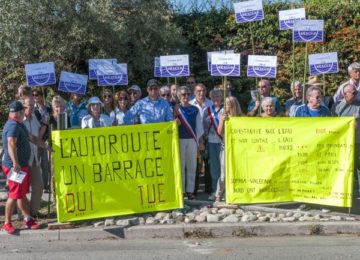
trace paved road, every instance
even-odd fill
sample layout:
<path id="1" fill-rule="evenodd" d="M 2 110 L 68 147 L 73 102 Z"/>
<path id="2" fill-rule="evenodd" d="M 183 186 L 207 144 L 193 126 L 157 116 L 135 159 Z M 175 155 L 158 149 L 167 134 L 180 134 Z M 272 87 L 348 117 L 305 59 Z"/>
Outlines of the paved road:
<path id="1" fill-rule="evenodd" d="M 108 259 L 179 259 L 183 260 L 188 259 L 282 259 L 290 260 L 303 259 L 359 259 L 360 249 L 360 238 L 353 236 L 334 236 L 328 237 L 320 236 L 308 237 L 288 237 L 254 238 L 191 240 L 129 240 L 109 238 L 110 239 L 92 240 L 49 241 L 40 243 L 36 241 L 21 241 L 21 238 L 16 242 L 2 242 L 0 246 L 0 253 L 1 259 Z"/>

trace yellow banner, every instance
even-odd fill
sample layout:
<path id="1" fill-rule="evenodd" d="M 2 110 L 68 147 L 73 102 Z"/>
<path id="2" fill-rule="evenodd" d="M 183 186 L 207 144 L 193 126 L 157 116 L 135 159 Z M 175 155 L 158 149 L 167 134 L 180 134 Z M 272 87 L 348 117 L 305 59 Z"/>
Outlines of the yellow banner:
<path id="1" fill-rule="evenodd" d="M 226 203 L 264 203 L 294 201 L 335 206 L 352 207 L 355 120 L 351 117 L 323 118 L 253 118 L 239 117 L 230 119 L 226 124 L 225 134 L 226 174 Z"/>
<path id="2" fill-rule="evenodd" d="M 58 222 L 81 220 L 128 214 L 183 208 L 181 172 L 178 139 L 178 128 L 175 122 L 143 125 L 125 126 L 101 128 L 58 131 L 52 131 L 56 198 L 58 218 Z"/>

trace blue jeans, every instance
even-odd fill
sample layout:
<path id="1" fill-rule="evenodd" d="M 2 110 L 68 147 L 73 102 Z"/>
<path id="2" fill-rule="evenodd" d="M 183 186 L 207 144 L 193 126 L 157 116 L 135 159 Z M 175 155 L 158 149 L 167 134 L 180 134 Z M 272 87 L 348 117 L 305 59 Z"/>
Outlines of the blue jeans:
<path id="1" fill-rule="evenodd" d="M 220 165 L 220 157 L 221 143 L 210 143 L 209 141 L 208 146 L 209 164 L 210 168 L 211 182 L 211 186 L 212 192 L 215 192 L 217 188 L 217 183 L 220 176 L 220 170 L 221 172 Z"/>

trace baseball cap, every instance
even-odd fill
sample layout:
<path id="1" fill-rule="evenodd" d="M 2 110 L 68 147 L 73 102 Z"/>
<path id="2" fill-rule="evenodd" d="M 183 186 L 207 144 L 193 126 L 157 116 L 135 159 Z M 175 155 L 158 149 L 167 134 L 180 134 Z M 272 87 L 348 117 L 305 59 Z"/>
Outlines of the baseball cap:
<path id="1" fill-rule="evenodd" d="M 20 101 L 13 101 L 9 104 L 9 108 L 10 112 L 18 112 L 26 108 L 25 107 Z"/>
<path id="2" fill-rule="evenodd" d="M 137 85 L 133 85 L 127 89 L 127 91 L 134 90 L 132 91 L 136 91 L 140 93 L 141 96 L 142 93 L 141 88 Z"/>
<path id="3" fill-rule="evenodd" d="M 158 86 L 159 88 L 160 84 L 156 79 L 150 79 L 147 83 L 147 87 Z"/>

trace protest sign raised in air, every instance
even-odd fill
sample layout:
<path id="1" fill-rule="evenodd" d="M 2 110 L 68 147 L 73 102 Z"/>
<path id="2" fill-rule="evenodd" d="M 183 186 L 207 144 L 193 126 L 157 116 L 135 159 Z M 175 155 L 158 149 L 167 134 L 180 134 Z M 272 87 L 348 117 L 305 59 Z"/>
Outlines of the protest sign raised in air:
<path id="1" fill-rule="evenodd" d="M 89 76 L 80 74 L 67 72 L 66 71 L 62 71 L 60 75 L 59 85 L 58 90 L 61 91 L 69 93 L 75 93 L 83 95 L 87 92 L 86 91 L 88 77 Z"/>
<path id="2" fill-rule="evenodd" d="M 277 56 L 254 55 L 253 55 L 249 55 L 248 57 L 247 76 L 250 77 L 259 77 L 276 78 L 277 66 Z"/>
<path id="3" fill-rule="evenodd" d="M 295 20 L 304 20 L 306 19 L 305 8 L 300 8 L 298 9 L 294 9 L 279 11 L 279 24 L 280 30 L 284 30 L 293 29 Z"/>
<path id="4" fill-rule="evenodd" d="M 42 62 L 44 63 L 27 64 L 25 65 L 25 69 L 27 85 L 30 87 L 43 86 L 49 85 L 56 84 L 55 67 L 55 66 L 54 62 Z"/>
<path id="5" fill-rule="evenodd" d="M 211 69 L 211 64 L 212 54 L 219 53 L 234 53 L 234 50 L 227 50 L 223 51 L 217 51 L 207 52 L 207 64 L 208 70 L 210 73 Z"/>
<path id="6" fill-rule="evenodd" d="M 168 56 L 160 56 L 160 69 L 162 77 L 175 77 L 188 76 L 190 75 L 189 62 L 189 55 L 170 55 Z"/>
<path id="7" fill-rule="evenodd" d="M 240 76 L 240 54 L 230 53 L 213 53 L 211 57 L 211 75 L 214 76 Z"/>
<path id="8" fill-rule="evenodd" d="M 309 55 L 309 67 L 310 75 L 324 74 L 328 74 L 335 73 L 339 72 L 338 59 L 338 57 L 337 52 L 332 52 L 330 53 L 325 53 L 313 54 Z"/>
<path id="9" fill-rule="evenodd" d="M 59 131 L 53 131 L 52 135 L 54 154 L 54 169 L 58 222 L 81 220 L 146 212 L 183 208 L 182 186 L 179 149 L 178 128 L 175 122 L 142 125 Z"/>
<path id="10" fill-rule="evenodd" d="M 294 22 L 293 35 L 293 41 L 296 42 L 323 42 L 324 30 L 324 21 L 322 20 L 295 20 Z"/>
<path id="11" fill-rule="evenodd" d="M 111 64 L 117 64 L 117 59 L 89 59 L 89 79 L 92 80 L 97 80 L 97 69 L 98 65 Z"/>
<path id="12" fill-rule="evenodd" d="M 262 0 L 253 0 L 249 1 L 246 1 L 234 3 L 235 15 L 236 23 L 243 23 L 256 21 L 263 20 L 264 18 L 264 14 L 263 9 Z"/>
<path id="13" fill-rule="evenodd" d="M 111 86 L 124 85 L 128 85 L 127 64 L 123 63 L 124 64 L 116 64 L 112 63 L 114 64 L 99 64 L 97 67 L 97 72 L 98 86 Z"/>

